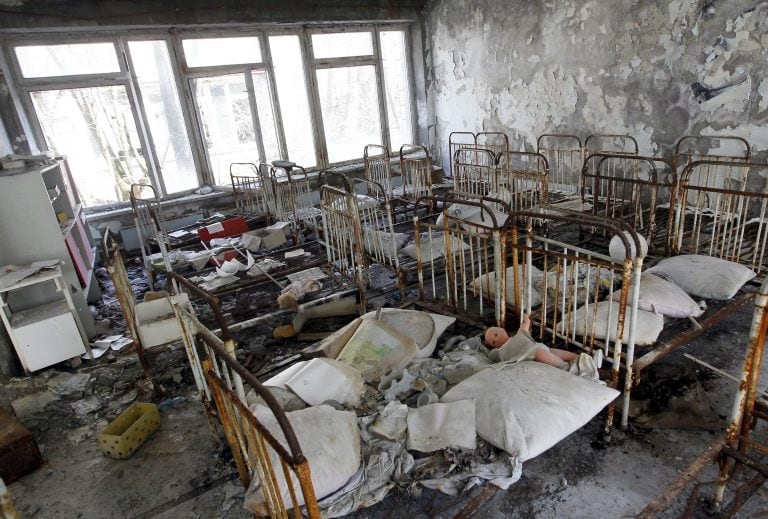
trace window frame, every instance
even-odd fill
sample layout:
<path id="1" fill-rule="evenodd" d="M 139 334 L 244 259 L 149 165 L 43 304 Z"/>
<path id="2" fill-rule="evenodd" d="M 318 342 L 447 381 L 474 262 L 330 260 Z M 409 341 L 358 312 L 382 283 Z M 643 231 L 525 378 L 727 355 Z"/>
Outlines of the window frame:
<path id="1" fill-rule="evenodd" d="M 252 75 L 253 70 L 266 72 L 270 93 L 270 99 L 275 113 L 279 158 L 284 160 L 287 155 L 282 120 L 279 116 L 280 111 L 276 93 L 268 39 L 262 31 L 253 29 L 227 30 L 198 30 L 173 31 L 172 35 L 180 60 L 178 71 L 188 92 L 197 126 L 201 150 L 204 156 L 211 183 L 214 177 L 208 150 L 203 137 L 202 122 L 193 84 L 196 79 L 239 74 L 243 75 L 246 85 L 252 124 L 257 137 L 258 161 L 265 162 L 266 156 L 263 141 L 261 119 L 259 115 Z M 258 63 L 252 63 L 191 67 L 187 64 L 183 48 L 183 40 L 192 39 L 208 39 L 218 37 L 258 37 L 262 61 Z"/>
<path id="2" fill-rule="evenodd" d="M 122 29 L 117 32 L 101 28 L 63 33 L 44 32 L 32 34 L 0 33 L 0 48 L 8 68 L 6 74 L 17 91 L 35 139 L 42 147 L 47 144 L 30 95 L 35 91 L 120 85 L 126 88 L 140 143 L 146 152 L 144 157 L 154 185 L 163 200 L 188 195 L 197 188 L 171 193 L 167 192 L 138 80 L 135 74 L 129 46 L 130 41 L 162 41 L 166 46 L 194 164 L 198 185 L 215 185 L 211 162 L 209 158 L 193 84 L 195 79 L 230 74 L 243 74 L 247 87 L 251 116 L 257 137 L 258 160 L 263 162 L 267 159 L 262 130 L 262 121 L 256 99 L 252 73 L 264 71 L 267 78 L 280 160 L 289 160 L 283 118 L 275 76 L 269 37 L 290 35 L 298 37 L 303 68 L 316 163 L 309 171 L 362 163 L 362 149 L 359 158 L 330 163 L 317 82 L 317 69 L 372 65 L 375 72 L 381 133 L 380 142 L 390 150 L 391 156 L 398 155 L 392 146 L 406 143 L 391 143 L 381 47 L 380 31 L 402 31 L 404 36 L 406 81 L 409 89 L 409 104 L 412 140 L 417 141 L 419 122 L 416 107 L 417 86 L 414 75 L 411 26 L 414 22 L 408 20 L 393 22 L 363 22 L 339 24 L 319 24 L 257 25 L 225 27 L 169 27 Z M 33 78 L 23 78 L 15 47 L 22 46 L 91 43 L 113 43 L 120 70 L 116 72 Z M 189 38 L 257 37 L 260 45 L 261 63 L 188 67 L 182 41 Z M 368 31 L 372 41 L 372 55 L 315 59 L 311 35 Z"/>

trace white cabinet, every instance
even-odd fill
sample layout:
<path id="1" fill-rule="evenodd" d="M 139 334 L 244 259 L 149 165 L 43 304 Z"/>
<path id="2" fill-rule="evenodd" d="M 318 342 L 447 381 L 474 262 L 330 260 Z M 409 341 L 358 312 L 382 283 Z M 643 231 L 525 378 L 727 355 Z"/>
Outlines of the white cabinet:
<path id="1" fill-rule="evenodd" d="M 38 260 L 56 259 L 61 260 L 62 281 L 73 301 L 76 316 L 88 337 L 95 335 L 95 326 L 86 300 L 97 300 L 101 295 L 93 274 L 95 251 L 82 208 L 65 159 L 55 159 L 48 165 L 18 169 L 0 170 L 0 265 L 28 265 Z M 61 298 L 50 284 L 43 284 L 25 291 L 9 294 L 8 303 L 14 312 L 46 304 Z"/>
<path id="2" fill-rule="evenodd" d="M 66 289 L 61 268 L 57 266 L 39 272 L 9 286 L 0 286 L 0 316 L 7 330 L 12 343 L 26 372 L 35 371 L 82 354 L 90 350 L 84 331 L 79 325 L 71 296 Z M 47 284 L 53 286 L 60 297 L 50 302 L 14 312 L 8 304 L 9 297 L 14 293 L 33 289 Z"/>

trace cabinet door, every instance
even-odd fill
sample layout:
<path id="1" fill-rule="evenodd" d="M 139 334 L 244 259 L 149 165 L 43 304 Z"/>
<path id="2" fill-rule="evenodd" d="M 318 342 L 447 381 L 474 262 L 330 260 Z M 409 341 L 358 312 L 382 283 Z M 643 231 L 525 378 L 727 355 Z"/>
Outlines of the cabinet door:
<path id="1" fill-rule="evenodd" d="M 15 337 L 21 351 L 18 352 L 23 364 L 28 371 L 35 371 L 85 353 L 85 348 L 72 315 L 68 312 L 14 330 Z"/>

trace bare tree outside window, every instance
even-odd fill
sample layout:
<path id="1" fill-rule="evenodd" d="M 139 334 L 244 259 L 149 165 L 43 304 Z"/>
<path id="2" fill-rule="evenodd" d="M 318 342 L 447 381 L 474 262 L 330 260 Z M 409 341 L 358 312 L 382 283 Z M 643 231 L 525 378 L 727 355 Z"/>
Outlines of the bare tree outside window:
<path id="1" fill-rule="evenodd" d="M 32 93 L 32 99 L 50 149 L 58 153 L 67 155 L 83 201 L 88 206 L 106 204 L 128 200 L 131 183 L 151 183 L 143 151 L 140 145 L 136 128 L 125 87 L 117 86 L 39 91 Z"/>

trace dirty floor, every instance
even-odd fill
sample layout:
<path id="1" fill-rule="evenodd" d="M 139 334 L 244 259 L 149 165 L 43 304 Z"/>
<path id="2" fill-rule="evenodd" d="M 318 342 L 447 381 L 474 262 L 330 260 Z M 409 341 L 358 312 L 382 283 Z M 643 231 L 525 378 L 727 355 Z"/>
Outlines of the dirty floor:
<path id="1" fill-rule="evenodd" d="M 213 436 L 195 390 L 182 347 L 160 353 L 156 360 L 157 383 L 165 394 L 149 396 L 136 382 L 141 371 L 133 355 L 117 353 L 76 370 L 64 368 L 51 369 L 31 377 L 0 381 L 0 403 L 14 401 L 22 411 L 20 420 L 34 434 L 44 455 L 45 466 L 8 487 L 15 505 L 23 518 L 76 517 L 209 518 L 249 516 L 242 508 L 244 494 L 225 443 Z M 736 376 L 739 371 L 753 309 L 747 307 L 727 322 L 651 368 L 638 391 L 632 427 L 627 431 L 614 430 L 609 444 L 600 440 L 604 414 L 556 446 L 525 465 L 522 479 L 505 492 L 489 486 L 466 489 L 460 496 L 448 496 L 432 490 L 404 489 L 393 491 L 382 503 L 356 513 L 356 517 L 470 517 L 555 518 L 632 517 L 662 492 L 667 485 L 718 436 L 728 414 L 736 384 L 683 356 L 686 352 Z M 96 438 L 105 425 L 133 401 L 150 399 L 162 403 L 161 428 L 128 460 L 107 459 L 100 453 Z M 768 488 L 761 489 L 736 517 L 745 518 L 768 517 Z M 262 335 L 267 330 L 255 330 L 240 337 L 244 349 L 257 344 L 259 350 L 270 350 L 279 346 Z M 685 495 L 662 517 L 679 517 L 685 506 Z M 703 503 L 697 503 L 691 517 L 711 517 Z M 714 467 L 702 473 L 701 481 L 714 479 Z M 289 354 L 293 347 L 283 343 L 280 354 Z M 707 497 L 710 491 L 706 486 L 700 494 Z M 766 440 L 765 427 L 757 433 Z M 768 387 L 766 373 L 761 387 Z"/>

